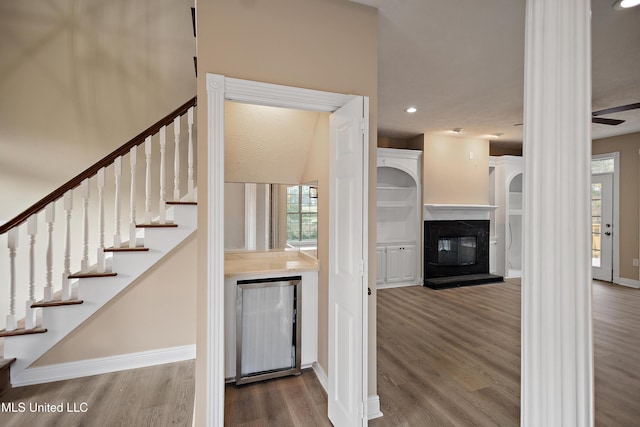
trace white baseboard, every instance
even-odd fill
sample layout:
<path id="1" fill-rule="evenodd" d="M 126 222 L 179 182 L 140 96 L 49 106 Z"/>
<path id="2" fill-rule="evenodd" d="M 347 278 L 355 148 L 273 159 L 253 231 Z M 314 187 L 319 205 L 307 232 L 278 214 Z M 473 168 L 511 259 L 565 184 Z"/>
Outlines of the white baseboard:
<path id="1" fill-rule="evenodd" d="M 382 417 L 383 413 L 380 410 L 380 400 L 378 395 L 368 396 L 367 403 L 367 416 L 369 420 Z"/>
<path id="2" fill-rule="evenodd" d="M 383 414 L 380 410 L 380 400 L 378 395 L 374 395 L 367 398 L 367 415 L 368 419 L 373 419 L 378 418 L 383 416 Z M 314 362 L 312 368 L 324 390 L 327 392 L 327 386 L 328 382 L 327 375 L 323 368 L 316 362 Z"/>
<path id="3" fill-rule="evenodd" d="M 614 275 L 613 279 L 613 283 L 615 283 L 621 285 L 638 289 L 640 289 L 640 281 L 626 278 L 622 278 Z"/>
<path id="4" fill-rule="evenodd" d="M 11 382 L 14 387 L 58 381 L 120 371 L 195 359 L 196 349 L 195 345 L 184 346 L 106 357 L 28 368 Z"/>
<path id="5" fill-rule="evenodd" d="M 411 282 L 407 283 L 390 283 L 380 284 L 376 285 L 376 289 L 386 289 L 403 287 L 416 286 L 421 286 L 422 284 L 423 283 L 418 283 Z"/>
<path id="6" fill-rule="evenodd" d="M 318 362 L 313 362 L 312 368 L 317 378 L 325 391 L 327 393 L 328 378 L 326 373 L 322 367 L 323 366 L 320 366 Z"/>

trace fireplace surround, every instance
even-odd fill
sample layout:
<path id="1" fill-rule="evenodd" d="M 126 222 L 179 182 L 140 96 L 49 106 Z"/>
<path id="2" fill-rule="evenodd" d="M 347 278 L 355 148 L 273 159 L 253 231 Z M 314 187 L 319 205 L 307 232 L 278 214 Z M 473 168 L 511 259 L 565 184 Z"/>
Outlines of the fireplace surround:
<path id="1" fill-rule="evenodd" d="M 502 281 L 503 277 L 489 274 L 489 234 L 490 220 L 429 220 L 424 222 L 424 286 L 436 289 L 497 282 Z"/>

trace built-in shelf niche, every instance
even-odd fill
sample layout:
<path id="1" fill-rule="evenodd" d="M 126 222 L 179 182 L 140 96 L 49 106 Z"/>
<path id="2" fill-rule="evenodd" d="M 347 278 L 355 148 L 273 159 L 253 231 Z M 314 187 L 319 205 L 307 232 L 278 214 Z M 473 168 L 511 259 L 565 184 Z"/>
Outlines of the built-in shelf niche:
<path id="1" fill-rule="evenodd" d="M 422 241 L 421 174 L 421 151 L 378 148 L 377 167 L 377 262 L 378 266 L 377 281 L 380 287 L 420 283 L 422 274 L 419 259 L 419 249 Z"/>

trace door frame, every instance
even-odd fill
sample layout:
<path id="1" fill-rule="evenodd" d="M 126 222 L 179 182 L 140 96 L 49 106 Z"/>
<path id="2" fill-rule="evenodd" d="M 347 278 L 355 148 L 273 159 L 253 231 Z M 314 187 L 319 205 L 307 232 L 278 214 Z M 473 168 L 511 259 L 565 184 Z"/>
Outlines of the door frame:
<path id="1" fill-rule="evenodd" d="M 620 218 L 619 214 L 620 196 L 620 152 L 609 152 L 611 153 L 596 154 L 592 155 L 592 160 L 613 159 L 614 161 L 613 184 L 613 228 L 612 255 L 613 283 L 629 286 L 637 287 L 637 283 L 630 283 L 628 279 L 622 278 L 620 277 L 619 238 L 620 233 L 619 230 Z"/>
<path id="2" fill-rule="evenodd" d="M 207 162 L 208 166 L 207 179 L 207 213 L 203 219 L 207 221 L 207 290 L 206 375 L 206 399 L 203 403 L 206 407 L 206 426 L 224 425 L 224 246 L 224 129 L 225 101 L 231 101 L 252 104 L 321 112 L 334 112 L 356 96 L 232 78 L 217 74 L 206 73 L 207 105 L 207 141 L 208 149 Z M 367 361 L 368 355 L 367 348 L 368 334 L 364 333 L 368 327 L 368 317 L 367 310 L 363 310 L 363 362 Z M 368 244 L 363 246 L 364 262 L 364 271 L 368 272 Z M 363 224 L 368 222 L 368 207 L 365 203 L 363 207 Z M 368 228 L 363 228 L 362 243 L 368 242 Z M 365 288 L 362 294 L 364 307 L 368 302 L 365 298 L 367 281 L 363 281 Z M 364 195 L 368 194 L 368 182 L 364 180 Z M 362 380 L 365 385 L 367 381 L 366 374 Z M 368 140 L 365 147 L 368 151 Z M 365 115 L 368 119 L 368 110 Z"/>

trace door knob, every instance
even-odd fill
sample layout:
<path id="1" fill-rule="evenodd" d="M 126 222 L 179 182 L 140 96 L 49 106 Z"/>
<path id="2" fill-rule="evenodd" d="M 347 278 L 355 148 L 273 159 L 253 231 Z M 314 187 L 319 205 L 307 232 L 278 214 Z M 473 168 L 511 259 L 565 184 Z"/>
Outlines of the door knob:
<path id="1" fill-rule="evenodd" d="M 612 233 L 608 231 L 604 233 L 605 235 L 610 236 L 611 234 Z"/>

